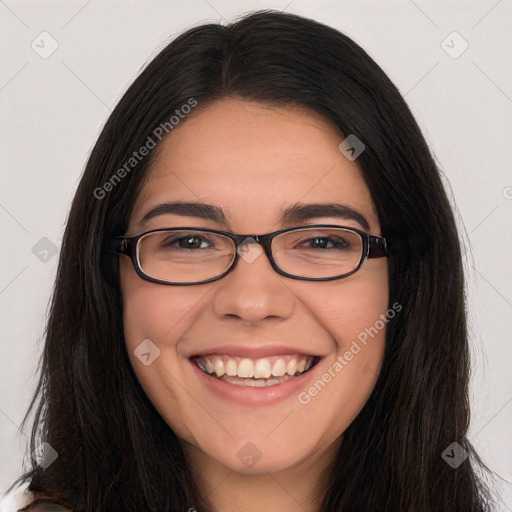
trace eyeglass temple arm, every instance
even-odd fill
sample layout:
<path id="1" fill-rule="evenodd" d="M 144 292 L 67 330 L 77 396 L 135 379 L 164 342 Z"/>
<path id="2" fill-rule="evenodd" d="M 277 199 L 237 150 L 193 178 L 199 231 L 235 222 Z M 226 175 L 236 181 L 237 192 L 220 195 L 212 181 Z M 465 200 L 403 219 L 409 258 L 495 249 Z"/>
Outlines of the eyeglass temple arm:
<path id="1" fill-rule="evenodd" d="M 132 240 L 126 237 L 120 236 L 112 236 L 111 239 L 111 250 L 117 253 L 129 255 L 131 254 Z"/>
<path id="2" fill-rule="evenodd" d="M 368 253 L 367 258 L 377 258 L 384 257 L 388 255 L 388 249 L 386 239 L 382 237 L 372 235 L 368 235 Z"/>

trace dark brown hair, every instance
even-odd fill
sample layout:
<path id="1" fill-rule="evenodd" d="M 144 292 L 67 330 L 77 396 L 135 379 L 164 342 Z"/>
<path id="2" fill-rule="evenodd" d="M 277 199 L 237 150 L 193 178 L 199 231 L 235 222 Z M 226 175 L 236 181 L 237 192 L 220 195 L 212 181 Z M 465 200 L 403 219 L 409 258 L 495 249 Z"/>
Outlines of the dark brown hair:
<path id="1" fill-rule="evenodd" d="M 155 149 L 104 193 L 97 193 L 163 123 L 192 98 L 198 103 L 191 116 L 218 99 L 232 97 L 274 105 L 293 105 L 314 111 L 336 126 L 343 135 L 355 134 L 366 147 L 357 160 L 376 207 L 383 235 L 395 241 L 395 256 L 389 259 L 390 302 L 403 305 L 401 313 L 388 325 L 383 367 L 372 395 L 346 432 L 320 508 L 321 512 L 481 512 L 490 510 L 488 491 L 475 472 L 482 465 L 467 438 L 469 418 L 468 386 L 469 362 L 463 268 L 456 225 L 437 167 L 419 128 L 401 95 L 378 65 L 345 34 L 312 20 L 275 11 L 257 11 L 227 26 L 208 24 L 189 29 L 162 50 L 131 85 L 110 116 L 91 154 L 74 199 L 64 236 L 48 324 L 39 384 L 29 411 L 38 403 L 30 451 L 43 439 L 57 451 L 58 459 L 45 469 L 36 463 L 17 481 L 30 482 L 29 490 L 57 497 L 71 504 L 76 512 L 185 511 L 192 507 L 201 512 L 209 510 L 180 447 L 178 439 L 147 398 L 133 372 L 125 348 L 117 256 L 105 248 L 108 234 L 125 234 L 132 207 L 150 169 Z M 442 459 L 442 452 L 455 441 L 471 456 L 455 470 Z"/>

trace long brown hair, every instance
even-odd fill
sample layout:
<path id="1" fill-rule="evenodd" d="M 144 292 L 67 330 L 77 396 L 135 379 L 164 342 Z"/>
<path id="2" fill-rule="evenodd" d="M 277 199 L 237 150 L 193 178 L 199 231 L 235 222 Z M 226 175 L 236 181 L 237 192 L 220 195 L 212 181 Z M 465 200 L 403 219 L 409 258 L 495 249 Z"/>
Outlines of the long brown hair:
<path id="1" fill-rule="evenodd" d="M 376 207 L 383 235 L 395 241 L 395 256 L 389 259 L 390 304 L 397 302 L 404 308 L 388 326 L 383 367 L 374 391 L 361 412 L 345 432 L 338 459 L 320 508 L 324 512 L 481 512 L 490 510 L 490 496 L 475 472 L 481 464 L 467 438 L 469 418 L 468 384 L 469 362 L 463 269 L 456 225 L 437 168 L 419 128 L 401 95 L 378 65 L 346 35 L 312 20 L 275 11 L 257 11 L 227 26 L 209 24 L 190 29 L 164 48 L 131 85 L 110 116 L 89 158 L 72 205 L 64 236 L 48 324 L 39 384 L 29 411 L 38 403 L 29 452 L 44 440 L 59 454 L 57 460 L 45 469 L 36 463 L 16 482 L 29 482 L 32 491 L 54 495 L 71 504 L 76 512 L 165 511 L 210 510 L 206 497 L 202 496 L 173 431 L 162 419 L 144 393 L 132 369 L 125 348 L 117 256 L 105 248 L 108 234 L 125 234 L 132 207 L 150 168 L 155 150 L 127 170 L 120 179 L 112 179 L 140 147 L 191 98 L 197 102 L 195 112 L 221 98 L 231 96 L 276 105 L 295 105 L 313 110 L 338 127 L 342 135 L 355 134 L 366 146 L 358 161 Z M 452 468 L 441 455 L 454 442 L 471 456 L 456 468 Z"/>

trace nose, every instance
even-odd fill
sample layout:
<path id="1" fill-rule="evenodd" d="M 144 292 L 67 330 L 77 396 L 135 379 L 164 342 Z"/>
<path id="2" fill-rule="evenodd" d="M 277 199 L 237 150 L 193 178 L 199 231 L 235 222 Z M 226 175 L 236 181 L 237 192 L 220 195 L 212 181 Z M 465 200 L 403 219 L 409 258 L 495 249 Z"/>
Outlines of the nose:
<path id="1" fill-rule="evenodd" d="M 238 259 L 232 271 L 221 279 L 216 289 L 214 300 L 214 311 L 220 317 L 227 317 L 238 318 L 246 323 L 255 324 L 266 319 L 286 319 L 292 315 L 297 303 L 297 297 L 285 281 L 285 277 L 278 274 L 273 268 L 262 247 L 253 240 L 249 241 L 238 248 Z"/>

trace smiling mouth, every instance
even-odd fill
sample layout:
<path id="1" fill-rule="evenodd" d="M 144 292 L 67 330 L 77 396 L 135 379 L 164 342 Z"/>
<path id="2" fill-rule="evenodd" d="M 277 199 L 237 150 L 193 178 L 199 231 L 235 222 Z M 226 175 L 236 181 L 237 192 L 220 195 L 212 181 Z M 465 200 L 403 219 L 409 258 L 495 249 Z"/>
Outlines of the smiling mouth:
<path id="1" fill-rule="evenodd" d="M 263 387 L 274 386 L 291 379 L 297 378 L 307 372 L 319 362 L 320 358 L 316 356 L 298 355 L 282 355 L 259 358 L 252 358 L 213 354 L 191 357 L 192 362 L 202 371 L 210 376 L 234 385 L 250 387 Z"/>

